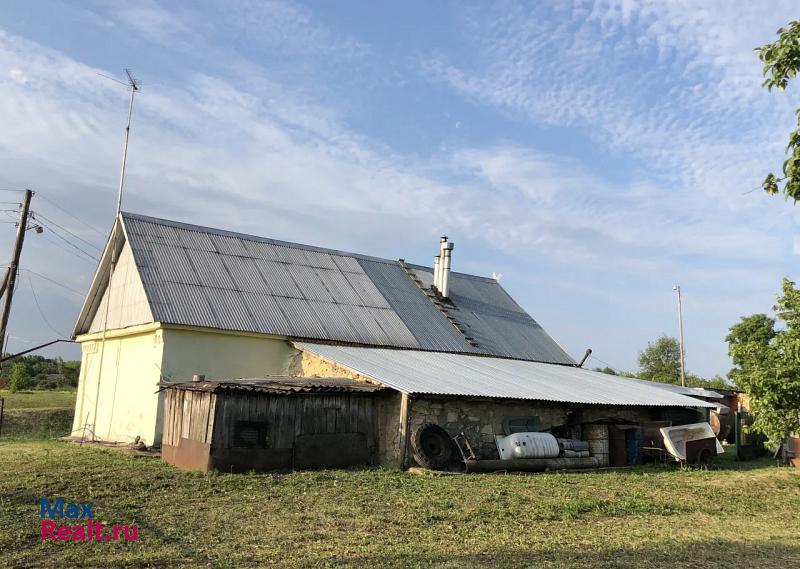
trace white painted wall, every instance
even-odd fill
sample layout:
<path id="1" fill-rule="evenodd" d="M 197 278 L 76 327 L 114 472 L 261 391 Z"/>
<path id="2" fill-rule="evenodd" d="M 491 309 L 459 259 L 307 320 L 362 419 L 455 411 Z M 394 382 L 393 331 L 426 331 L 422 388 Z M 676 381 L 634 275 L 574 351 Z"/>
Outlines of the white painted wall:
<path id="1" fill-rule="evenodd" d="M 97 439 L 130 442 L 138 435 L 149 445 L 161 434 L 157 432 L 157 418 L 159 403 L 158 386 L 163 345 L 161 330 L 152 330 L 120 337 L 108 337 L 104 351 L 100 340 L 82 342 L 82 363 L 73 429 L 73 436 L 81 436 L 84 424 L 88 424 L 87 436 L 91 437 L 91 429 Z M 101 353 L 103 358 L 102 375 L 99 378 Z M 95 407 L 98 391 L 98 378 L 100 383 L 99 402 Z"/>
<path id="2" fill-rule="evenodd" d="M 105 289 L 102 299 L 89 328 L 89 333 L 98 332 L 104 329 L 113 330 L 153 322 L 152 312 L 129 244 L 126 242 L 122 249 L 114 271 L 110 286 Z M 108 309 L 108 321 L 106 327 L 106 306 L 110 297 L 111 303 Z"/>

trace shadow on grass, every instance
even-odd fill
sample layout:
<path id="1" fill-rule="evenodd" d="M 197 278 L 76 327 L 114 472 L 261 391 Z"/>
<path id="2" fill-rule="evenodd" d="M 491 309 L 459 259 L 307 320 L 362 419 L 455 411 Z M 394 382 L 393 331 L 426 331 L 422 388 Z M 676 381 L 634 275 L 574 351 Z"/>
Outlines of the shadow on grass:
<path id="1" fill-rule="evenodd" d="M 734 562 L 739 567 L 780 567 L 791 566 L 800 562 L 800 544 L 794 544 L 766 541 L 699 540 L 689 543 L 664 542 L 662 546 L 651 548 L 618 548 L 599 551 L 578 545 L 554 551 L 488 551 L 482 554 L 448 555 L 422 551 L 412 555 L 377 555 L 356 559 L 339 558 L 327 560 L 315 565 L 327 566 L 372 567 L 425 567 L 450 568 L 490 567 L 494 569 L 525 567 L 579 568 L 584 569 L 661 567 L 688 568 L 726 566 Z"/>
<path id="2" fill-rule="evenodd" d="M 116 555 L 109 547 L 119 546 L 144 549 L 149 541 L 154 551 L 136 553 L 126 552 L 125 567 L 171 567 L 175 566 L 198 567 L 209 567 L 218 565 L 216 560 L 198 549 L 194 536 L 188 535 L 184 539 L 180 533 L 164 531 L 163 525 L 150 522 L 122 509 L 115 512 L 120 519 L 104 522 L 107 534 L 110 530 L 110 526 L 133 524 L 138 526 L 142 542 L 128 542 L 122 541 L 109 544 L 103 541 L 85 542 L 65 542 L 43 541 L 40 536 L 39 519 L 39 507 L 42 498 L 52 499 L 54 496 L 44 496 L 24 490 L 2 496 L 2 505 L 6 512 L 13 512 L 22 517 L 33 512 L 36 523 L 35 530 L 16 542 L 17 550 L 28 550 L 29 556 L 17 566 L 26 567 L 42 567 L 53 561 L 55 553 L 53 547 L 62 548 L 62 552 L 73 558 L 70 565 L 74 567 L 96 567 L 98 563 L 94 556 Z M 83 525 L 87 520 L 74 520 L 64 519 L 55 521 L 64 525 Z M 168 553 L 161 551 L 161 544 L 170 544 L 179 554 L 178 560 L 174 551 Z M 86 564 L 81 559 L 81 548 L 96 548 L 86 552 Z M 73 501 L 79 503 L 83 500 L 61 495 L 68 502 Z M 146 559 L 135 560 L 140 556 Z M 69 547 L 72 551 L 63 551 Z M 103 516 L 99 516 L 98 523 Z"/>

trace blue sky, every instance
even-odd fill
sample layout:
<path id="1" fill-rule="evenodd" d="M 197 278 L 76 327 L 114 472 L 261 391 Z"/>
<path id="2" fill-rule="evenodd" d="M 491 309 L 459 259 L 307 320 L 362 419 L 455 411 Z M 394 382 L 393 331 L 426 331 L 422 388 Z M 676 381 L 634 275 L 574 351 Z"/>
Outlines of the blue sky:
<path id="1" fill-rule="evenodd" d="M 773 39 L 776 29 L 798 15 L 789 2 L 594 1 L 538 3 L 212 2 L 8 2 L 0 14 L 0 187 L 37 189 L 33 207 L 56 232 L 28 236 L 8 348 L 19 350 L 70 332 L 95 266 L 93 260 L 113 217 L 127 99 L 125 89 L 97 74 L 120 76 L 130 66 L 145 84 L 135 110 L 124 209 L 283 239 L 429 264 L 442 233 L 455 240 L 454 269 L 484 275 L 502 273 L 502 284 L 576 358 L 590 346 L 599 360 L 620 369 L 635 370 L 637 352 L 662 333 L 676 334 L 675 281 L 683 287 L 688 370 L 708 376 L 729 370 L 724 335 L 740 316 L 771 309 L 783 276 L 795 277 L 800 209 L 754 189 L 769 169 L 778 169 L 799 97 L 763 91 L 755 47 Z M 0 251 L 10 250 L 14 225 L 0 224 Z M 58 231 L 86 251 L 82 253 L 59 238 Z M 14 192 L 2 192 L 2 201 L 16 200 Z"/>

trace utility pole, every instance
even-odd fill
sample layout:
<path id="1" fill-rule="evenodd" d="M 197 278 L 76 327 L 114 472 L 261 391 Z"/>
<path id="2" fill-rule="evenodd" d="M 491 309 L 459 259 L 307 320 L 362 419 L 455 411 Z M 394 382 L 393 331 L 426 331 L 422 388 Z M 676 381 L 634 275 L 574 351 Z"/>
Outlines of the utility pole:
<path id="1" fill-rule="evenodd" d="M 22 248 L 27 227 L 30 204 L 33 192 L 27 188 L 24 192 L 23 201 L 20 208 L 20 214 L 15 242 L 11 261 L 7 270 L 5 279 L 3 285 L 5 289 L 5 296 L 2 308 L 2 314 L 0 317 L 0 345 L 5 346 L 7 326 L 9 318 Z"/>
<path id="2" fill-rule="evenodd" d="M 674 285 L 673 288 L 677 294 L 678 317 L 679 329 L 680 362 L 681 376 L 681 385 L 685 387 L 685 357 L 684 338 L 682 312 L 682 304 L 681 289 L 679 285 Z"/>

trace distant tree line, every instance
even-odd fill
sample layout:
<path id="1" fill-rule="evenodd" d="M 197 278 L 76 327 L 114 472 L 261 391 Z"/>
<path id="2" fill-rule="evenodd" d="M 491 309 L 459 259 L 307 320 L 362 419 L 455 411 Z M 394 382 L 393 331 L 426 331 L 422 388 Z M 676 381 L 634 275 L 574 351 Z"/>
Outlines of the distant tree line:
<path id="1" fill-rule="evenodd" d="M 0 389 L 9 389 L 13 392 L 32 389 L 41 390 L 69 389 L 77 387 L 80 368 L 80 361 L 66 361 L 59 357 L 51 358 L 35 355 L 19 356 L 12 360 L 4 362 L 0 375 Z"/>
<path id="2" fill-rule="evenodd" d="M 670 384 L 681 385 L 680 345 L 676 338 L 664 335 L 649 343 L 645 349 L 639 352 L 638 359 L 638 373 L 632 373 L 616 370 L 607 366 L 603 368 L 595 368 L 594 371 L 625 377 L 634 378 Z M 701 387 L 711 389 L 729 389 L 734 386 L 728 383 L 721 376 L 717 375 L 710 379 L 706 379 L 694 374 L 687 373 L 685 379 L 687 387 Z"/>

